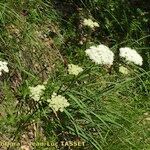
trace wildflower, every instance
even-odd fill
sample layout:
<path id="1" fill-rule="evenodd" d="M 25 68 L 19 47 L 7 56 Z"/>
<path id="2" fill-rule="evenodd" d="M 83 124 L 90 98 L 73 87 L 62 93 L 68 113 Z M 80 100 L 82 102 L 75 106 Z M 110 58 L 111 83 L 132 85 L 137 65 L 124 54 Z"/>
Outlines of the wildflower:
<path id="1" fill-rule="evenodd" d="M 31 99 L 32 97 L 35 101 L 39 101 L 42 95 L 44 90 L 45 90 L 45 86 L 43 85 L 38 85 L 34 87 L 29 87 L 30 91 L 31 95 L 30 93 Z"/>
<path id="2" fill-rule="evenodd" d="M 144 115 L 148 116 L 150 114 L 147 112 L 145 112 Z"/>
<path id="3" fill-rule="evenodd" d="M 123 74 L 128 74 L 129 72 L 129 70 L 123 66 L 120 66 L 119 68 L 119 72 Z"/>
<path id="4" fill-rule="evenodd" d="M 99 44 L 96 48 L 96 46 L 92 46 L 88 49 L 85 51 L 88 56 L 89 56 L 91 60 L 97 64 L 109 65 L 110 67 L 113 63 L 114 59 L 114 53 L 106 46 L 102 44 L 100 46 Z"/>
<path id="5" fill-rule="evenodd" d="M 98 23 L 93 21 L 90 19 L 84 19 L 83 24 L 83 25 L 88 26 L 92 28 L 97 27 L 99 27 L 99 24 Z"/>
<path id="6" fill-rule="evenodd" d="M 137 51 L 128 47 L 123 47 L 125 48 L 120 48 L 120 57 L 126 58 L 124 59 L 127 61 L 129 61 L 141 66 L 143 63 L 143 59 L 137 52 Z"/>
<path id="7" fill-rule="evenodd" d="M 9 70 L 7 66 L 9 64 L 5 61 L 0 61 L 0 77 L 2 75 L 2 71 L 7 72 L 8 74 Z"/>
<path id="8" fill-rule="evenodd" d="M 81 71 L 82 73 L 83 69 L 77 65 L 71 64 L 68 65 L 68 70 L 69 74 L 78 75 Z"/>
<path id="9" fill-rule="evenodd" d="M 145 118 L 145 120 L 150 121 L 150 117 L 146 117 L 148 118 Z"/>
<path id="10" fill-rule="evenodd" d="M 65 97 L 64 97 L 60 95 L 55 94 L 57 93 L 53 93 L 50 100 L 49 98 L 47 101 L 48 103 L 49 101 L 49 107 L 50 107 L 55 111 L 61 110 L 59 111 L 63 112 L 64 110 L 64 108 L 68 107 L 70 105 Z"/>
<path id="11" fill-rule="evenodd" d="M 44 81 L 43 84 L 44 85 L 46 85 L 48 83 L 48 79 Z"/>

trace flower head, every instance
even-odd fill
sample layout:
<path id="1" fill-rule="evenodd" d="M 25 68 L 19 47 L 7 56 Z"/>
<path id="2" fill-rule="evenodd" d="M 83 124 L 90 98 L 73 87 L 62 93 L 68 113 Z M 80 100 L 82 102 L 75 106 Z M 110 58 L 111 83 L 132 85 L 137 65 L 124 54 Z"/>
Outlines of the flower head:
<path id="1" fill-rule="evenodd" d="M 97 64 L 107 65 L 111 66 L 113 64 L 114 58 L 114 53 L 106 46 L 102 44 L 100 46 L 99 44 L 96 48 L 96 46 L 92 46 L 88 49 L 85 51 L 88 56 L 89 56 L 91 60 Z"/>
<path id="2" fill-rule="evenodd" d="M 0 61 L 0 75 L 2 75 L 2 71 L 7 72 L 8 74 L 9 70 L 7 66 L 9 64 L 5 61 Z"/>
<path id="3" fill-rule="evenodd" d="M 29 87 L 30 93 L 31 93 L 30 96 L 32 98 L 36 101 L 39 101 L 42 95 L 44 90 L 45 90 L 45 86 L 43 85 L 38 85 L 34 87 Z"/>
<path id="4" fill-rule="evenodd" d="M 98 23 L 93 21 L 90 19 L 84 19 L 83 24 L 83 25 L 88 26 L 92 28 L 97 27 L 99 27 L 99 24 Z"/>
<path id="5" fill-rule="evenodd" d="M 82 73 L 83 69 L 77 65 L 71 64 L 68 65 L 68 70 L 69 74 L 78 75 L 81 71 Z"/>
<path id="6" fill-rule="evenodd" d="M 137 52 L 137 51 L 128 47 L 123 47 L 125 48 L 120 48 L 120 57 L 126 58 L 124 59 L 127 61 L 132 62 L 136 64 L 141 66 L 143 63 L 143 59 Z"/>
<path id="7" fill-rule="evenodd" d="M 57 93 L 53 93 L 50 100 L 49 98 L 47 101 L 48 103 L 49 101 L 49 106 L 55 111 L 61 110 L 59 111 L 63 112 L 64 110 L 64 108 L 68 107 L 70 105 L 65 97 L 64 97 L 60 95 L 55 94 Z"/>
<path id="8" fill-rule="evenodd" d="M 129 70 L 123 66 L 120 66 L 119 68 L 119 72 L 123 74 L 128 74 L 129 72 Z"/>

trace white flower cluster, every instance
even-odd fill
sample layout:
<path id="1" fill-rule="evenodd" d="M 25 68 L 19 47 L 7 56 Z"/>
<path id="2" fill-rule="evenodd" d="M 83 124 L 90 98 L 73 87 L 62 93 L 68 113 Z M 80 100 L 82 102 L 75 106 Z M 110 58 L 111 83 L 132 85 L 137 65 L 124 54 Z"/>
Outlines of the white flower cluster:
<path id="1" fill-rule="evenodd" d="M 120 66 L 119 68 L 119 72 L 126 75 L 127 74 L 129 73 L 129 70 L 123 66 Z"/>
<path id="2" fill-rule="evenodd" d="M 82 73 L 83 69 L 77 65 L 71 64 L 68 65 L 68 70 L 69 74 L 78 75 L 81 71 Z"/>
<path id="3" fill-rule="evenodd" d="M 88 49 L 85 51 L 88 56 L 89 56 L 91 60 L 97 64 L 99 64 L 111 66 L 113 64 L 114 58 L 114 53 L 106 46 L 102 44 L 100 46 L 99 44 L 96 48 L 96 46 L 92 46 Z"/>
<path id="4" fill-rule="evenodd" d="M 30 96 L 32 98 L 36 101 L 39 101 L 42 95 L 44 90 L 45 90 L 45 86 L 43 85 L 38 85 L 34 87 L 29 87 L 30 93 L 31 93 Z"/>
<path id="5" fill-rule="evenodd" d="M 90 19 L 84 19 L 83 24 L 83 25 L 88 26 L 92 28 L 97 27 L 99 27 L 99 24 L 98 23 L 93 21 Z"/>
<path id="6" fill-rule="evenodd" d="M 2 71 L 7 72 L 8 74 L 9 70 L 7 66 L 9 64 L 5 61 L 0 61 L 0 77 L 2 75 Z"/>
<path id="7" fill-rule="evenodd" d="M 124 59 L 127 61 L 129 61 L 141 66 L 143 63 L 143 59 L 137 52 L 137 51 L 128 47 L 123 47 L 125 48 L 120 48 L 120 57 L 126 58 Z"/>
<path id="8" fill-rule="evenodd" d="M 64 97 L 60 95 L 55 94 L 57 93 L 53 93 L 51 99 L 48 99 L 47 102 L 49 102 L 49 107 L 51 107 L 55 112 L 59 110 L 62 112 L 64 111 L 64 108 L 68 107 L 70 105 L 65 97 Z"/>

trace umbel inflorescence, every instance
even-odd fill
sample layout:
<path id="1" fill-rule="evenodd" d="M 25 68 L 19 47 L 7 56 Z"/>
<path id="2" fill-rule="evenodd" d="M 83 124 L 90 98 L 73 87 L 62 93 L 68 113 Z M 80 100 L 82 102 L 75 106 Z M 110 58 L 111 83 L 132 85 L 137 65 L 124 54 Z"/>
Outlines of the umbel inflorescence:
<path id="1" fill-rule="evenodd" d="M 126 67 L 122 66 L 119 67 L 119 72 L 126 75 L 130 72 L 129 71 Z"/>
<path id="2" fill-rule="evenodd" d="M 83 71 L 83 69 L 77 65 L 72 64 L 68 64 L 68 70 L 69 74 L 76 75 L 77 75 Z"/>
<path id="3" fill-rule="evenodd" d="M 57 95 L 56 93 L 53 93 L 50 100 L 49 98 L 47 101 L 49 103 L 49 107 L 51 107 L 53 111 L 56 111 L 54 112 L 59 111 L 63 112 L 65 108 L 69 106 L 70 105 L 66 98 L 65 97 L 61 95 Z"/>
<path id="4" fill-rule="evenodd" d="M 29 88 L 30 92 L 30 97 L 36 101 L 39 101 L 44 92 L 45 88 L 45 86 L 43 85 L 38 85 L 34 87 L 30 86 Z"/>
<path id="5" fill-rule="evenodd" d="M 99 24 L 98 23 L 93 21 L 94 20 L 88 19 L 84 19 L 83 21 L 83 25 L 86 26 L 90 27 L 91 28 L 99 27 Z"/>
<path id="6" fill-rule="evenodd" d="M 137 51 L 128 47 L 123 47 L 125 48 L 120 48 L 120 57 L 125 58 L 126 61 L 132 62 L 137 65 L 140 65 L 140 67 L 143 63 L 143 59 L 137 52 Z"/>
<path id="7" fill-rule="evenodd" d="M 87 55 L 88 55 L 91 60 L 97 64 L 106 65 L 111 66 L 113 64 L 114 58 L 114 53 L 106 46 L 102 44 L 97 46 L 92 46 L 88 49 L 85 51 Z"/>
<path id="8" fill-rule="evenodd" d="M 8 63 L 5 61 L 0 61 L 0 76 L 1 76 L 3 71 L 7 73 L 9 72 L 8 65 L 7 67 Z"/>

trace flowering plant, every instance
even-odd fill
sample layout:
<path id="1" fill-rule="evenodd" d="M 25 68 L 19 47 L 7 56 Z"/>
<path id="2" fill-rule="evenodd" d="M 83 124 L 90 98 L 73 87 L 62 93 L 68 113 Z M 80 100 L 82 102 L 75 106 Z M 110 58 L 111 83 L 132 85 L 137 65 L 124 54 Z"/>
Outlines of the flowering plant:
<path id="1" fill-rule="evenodd" d="M 102 44 L 97 46 L 92 46 L 88 49 L 85 51 L 88 56 L 89 56 L 91 60 L 97 64 L 99 64 L 111 66 L 113 64 L 114 58 L 114 53 L 106 46 Z"/>
<path id="2" fill-rule="evenodd" d="M 68 107 L 70 105 L 66 98 L 60 95 L 58 95 L 55 93 L 53 93 L 50 100 L 49 98 L 47 101 L 49 103 L 49 107 L 51 107 L 55 112 L 60 110 L 62 113 L 64 110 L 64 108 Z"/>
<path id="3" fill-rule="evenodd" d="M 126 61 L 132 62 L 137 65 L 140 65 L 140 67 L 143 63 L 143 59 L 140 55 L 140 54 L 137 53 L 137 51 L 128 47 L 123 47 L 125 48 L 120 48 L 120 57 L 125 58 Z"/>
<path id="4" fill-rule="evenodd" d="M 5 61 L 0 61 L 0 77 L 2 75 L 2 71 L 7 72 L 8 74 L 9 70 L 7 66 L 9 64 Z"/>

